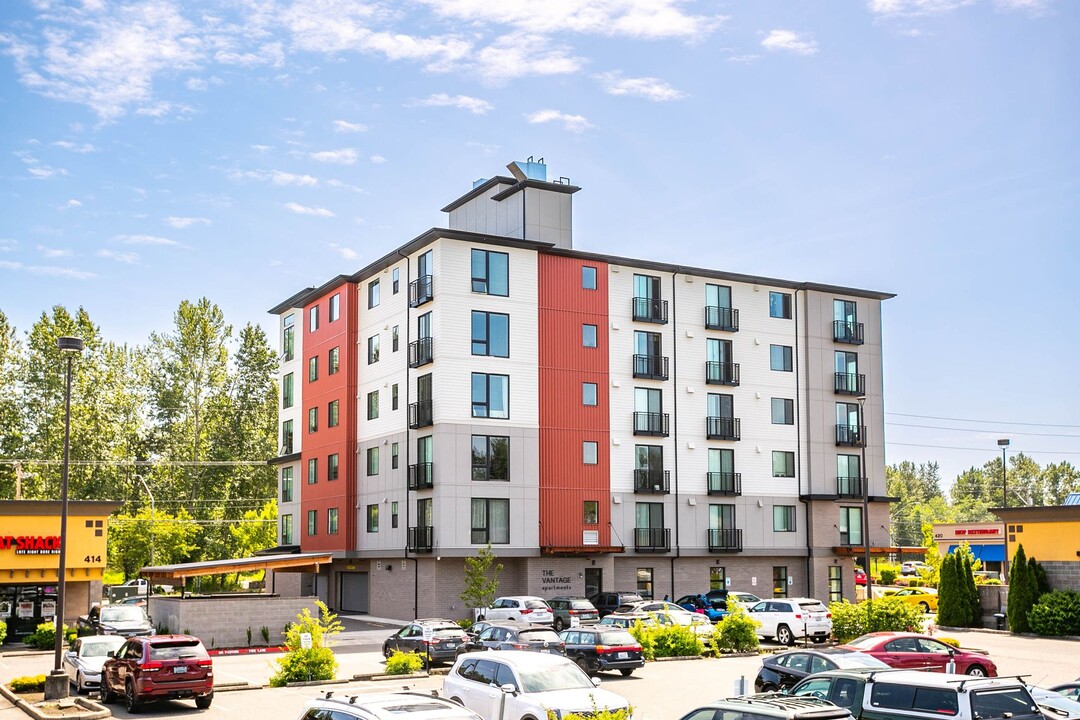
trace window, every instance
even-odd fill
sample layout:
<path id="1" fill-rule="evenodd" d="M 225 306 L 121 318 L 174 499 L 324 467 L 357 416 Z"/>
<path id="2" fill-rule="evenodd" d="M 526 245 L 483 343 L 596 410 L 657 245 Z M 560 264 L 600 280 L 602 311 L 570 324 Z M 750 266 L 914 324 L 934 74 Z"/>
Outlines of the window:
<path id="1" fill-rule="evenodd" d="M 596 465 L 598 462 L 598 443 L 595 441 L 583 441 L 582 445 L 583 463 L 587 465 Z"/>
<path id="2" fill-rule="evenodd" d="M 599 523 L 598 514 L 599 503 L 595 500 L 586 500 L 583 504 L 583 520 L 585 525 L 595 525 Z"/>
<path id="3" fill-rule="evenodd" d="M 732 530 L 736 529 L 735 504 L 709 504 L 709 526 L 710 530 Z"/>
<path id="4" fill-rule="evenodd" d="M 771 408 L 772 424 L 790 425 L 794 425 L 794 405 L 793 400 L 781 398 L 771 398 Z"/>
<path id="5" fill-rule="evenodd" d="M 317 510 L 309 510 L 307 513 L 307 536 L 313 536 L 317 535 Z"/>
<path id="6" fill-rule="evenodd" d="M 295 343 L 294 315 L 290 314 L 284 318 L 283 323 L 282 348 L 283 356 L 283 361 L 290 361 L 294 359 Z"/>
<path id="7" fill-rule="evenodd" d="M 291 502 L 293 498 L 293 467 L 286 467 L 281 469 L 281 502 Z"/>
<path id="8" fill-rule="evenodd" d="M 312 458 L 308 460 L 308 469 L 307 484 L 313 484 L 317 483 L 318 476 L 317 471 L 318 464 L 316 458 Z"/>
<path id="9" fill-rule="evenodd" d="M 726 589 L 726 568 L 719 566 L 710 567 L 709 584 L 709 590 L 722 590 Z"/>
<path id="10" fill-rule="evenodd" d="M 368 477 L 379 475 L 380 467 L 379 447 L 377 446 L 366 449 L 366 473 Z"/>
<path id="11" fill-rule="evenodd" d="M 509 357 L 509 315 L 479 311 L 472 311 L 472 355 L 502 357 Z"/>
<path id="12" fill-rule="evenodd" d="M 392 340 L 392 352 L 398 352 L 399 348 L 399 325 L 394 325 L 391 330 Z"/>
<path id="13" fill-rule="evenodd" d="M 738 313 L 732 309 L 732 296 L 731 287 L 714 284 L 705 284 L 706 293 L 705 304 L 705 324 L 708 329 L 738 330 Z"/>
<path id="14" fill-rule="evenodd" d="M 582 289 L 591 290 L 597 290 L 597 268 L 592 266 L 582 266 Z"/>
<path id="15" fill-rule="evenodd" d="M 313 382 L 317 380 L 318 376 L 318 357 L 311 357 L 309 360 L 309 382 Z"/>
<path id="16" fill-rule="evenodd" d="M 340 315 L 340 294 L 335 294 L 329 298 L 328 317 L 328 322 L 333 322 L 339 319 Z"/>
<path id="17" fill-rule="evenodd" d="M 786 566 L 773 566 L 773 596 L 780 598 L 787 597 L 789 578 Z"/>
<path id="18" fill-rule="evenodd" d="M 366 509 L 366 531 L 370 533 L 378 532 L 379 528 L 379 506 L 376 504 L 369 504 Z"/>
<path id="19" fill-rule="evenodd" d="M 319 309 L 317 305 L 309 308 L 309 332 L 314 332 L 318 330 L 319 326 Z"/>
<path id="20" fill-rule="evenodd" d="M 472 435 L 472 480 L 477 481 L 486 481 L 493 480 L 504 481 L 509 480 L 508 464 L 509 448 L 509 437 L 499 436 Z"/>
<path id="21" fill-rule="evenodd" d="M 292 454 L 293 450 L 293 420 L 287 420 L 282 422 L 282 454 Z"/>
<path id="22" fill-rule="evenodd" d="M 370 309 L 379 306 L 380 302 L 380 280 L 374 280 L 368 284 L 368 308 Z"/>
<path id="23" fill-rule="evenodd" d="M 367 341 L 367 364 L 373 364 L 379 361 L 379 343 L 380 337 L 377 333 L 376 335 L 369 337 Z"/>
<path id="24" fill-rule="evenodd" d="M 327 481 L 334 481 L 338 479 L 339 475 L 339 455 L 336 453 L 328 455 L 327 461 Z"/>
<path id="25" fill-rule="evenodd" d="M 839 510 L 839 518 L 838 527 L 840 534 L 840 541 L 841 545 L 861 545 L 863 541 L 863 531 L 862 509 L 858 507 L 841 507 Z"/>
<path id="26" fill-rule="evenodd" d="M 769 297 L 769 305 L 770 317 L 776 318 L 789 319 L 792 317 L 791 306 L 791 295 L 788 293 L 774 292 L 770 292 Z"/>
<path id="27" fill-rule="evenodd" d="M 391 390 L 392 410 L 397 410 L 399 406 L 399 385 L 396 383 L 391 386 Z"/>
<path id="28" fill-rule="evenodd" d="M 328 405 L 327 427 L 337 427 L 339 423 L 339 400 L 333 400 Z"/>
<path id="29" fill-rule="evenodd" d="M 329 508 L 327 512 L 327 533 L 331 535 L 336 535 L 338 532 L 338 508 Z"/>
<path id="30" fill-rule="evenodd" d="M 373 420 L 379 418 L 379 392 L 378 390 L 367 393 L 367 420 Z"/>
<path id="31" fill-rule="evenodd" d="M 593 324 L 582 324 L 582 346 L 588 348 L 597 348 L 597 326 Z"/>
<path id="32" fill-rule="evenodd" d="M 399 466 L 399 443 L 395 442 L 391 444 L 391 465 L 392 469 L 397 469 Z"/>
<path id="33" fill-rule="evenodd" d="M 282 405 L 283 409 L 292 407 L 294 402 L 294 373 L 289 373 L 282 377 Z"/>
<path id="34" fill-rule="evenodd" d="M 281 545 L 289 545 L 293 544 L 293 517 L 290 513 L 285 515 L 281 516 Z"/>
<path id="35" fill-rule="evenodd" d="M 838 565 L 830 565 L 828 568 L 828 585 L 829 599 L 830 603 L 835 602 L 841 602 L 843 598 L 842 567 Z"/>
<path id="36" fill-rule="evenodd" d="M 774 371 L 792 372 L 792 346 L 775 345 L 770 345 L 770 369 Z"/>
<path id="37" fill-rule="evenodd" d="M 796 532 L 796 510 L 795 506 L 783 505 L 775 505 L 773 508 L 773 528 L 774 532 Z"/>
<path id="38" fill-rule="evenodd" d="M 795 465 L 794 452 L 790 451 L 772 451 L 772 477 L 795 477 Z"/>
<path id="39" fill-rule="evenodd" d="M 585 406 L 598 406 L 598 385 L 595 383 L 584 382 L 582 385 L 582 404 Z"/>
<path id="40" fill-rule="evenodd" d="M 313 433 L 317 431 L 318 427 L 318 408 L 310 408 L 308 414 L 308 429 L 309 433 Z"/>
<path id="41" fill-rule="evenodd" d="M 653 568 L 636 568 L 636 589 L 639 595 L 644 599 L 649 600 L 653 599 Z"/>
<path id="42" fill-rule="evenodd" d="M 391 528 L 398 528 L 398 502 L 394 500 L 391 504 Z"/>
<path id="43" fill-rule="evenodd" d="M 508 296 L 508 253 L 473 249 L 471 256 L 472 282 L 472 291 L 478 293 L 485 293 L 491 295 Z"/>
<path id="44" fill-rule="evenodd" d="M 392 294 L 396 294 L 399 292 L 400 280 L 400 269 L 396 267 L 392 269 Z"/>
<path id="45" fill-rule="evenodd" d="M 471 373 L 472 417 L 483 417 L 505 419 L 509 418 L 509 376 L 483 373 Z"/>
<path id="46" fill-rule="evenodd" d="M 471 502 L 471 544 L 509 544 L 509 499 L 500 499 L 473 498 Z"/>
<path id="47" fill-rule="evenodd" d="M 329 351 L 328 362 L 328 374 L 331 375 L 336 374 L 339 370 L 340 366 L 339 353 L 339 347 L 334 347 Z"/>

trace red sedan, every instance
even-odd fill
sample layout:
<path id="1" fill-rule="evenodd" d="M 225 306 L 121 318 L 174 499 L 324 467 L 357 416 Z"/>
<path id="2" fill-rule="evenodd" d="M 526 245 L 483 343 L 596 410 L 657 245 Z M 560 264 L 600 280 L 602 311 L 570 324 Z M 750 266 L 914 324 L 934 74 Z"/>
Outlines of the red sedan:
<path id="1" fill-rule="evenodd" d="M 912 669 L 928 669 L 944 673 L 950 658 L 956 663 L 956 673 L 982 677 L 997 677 L 996 666 L 987 655 L 973 651 L 960 649 L 928 636 L 913 633 L 891 632 L 875 632 L 860 637 L 840 646 L 868 654 L 895 668 Z"/>
<path id="2" fill-rule="evenodd" d="M 856 585 L 861 586 L 866 586 L 866 573 L 860 568 L 855 568 L 854 575 L 854 581 Z"/>

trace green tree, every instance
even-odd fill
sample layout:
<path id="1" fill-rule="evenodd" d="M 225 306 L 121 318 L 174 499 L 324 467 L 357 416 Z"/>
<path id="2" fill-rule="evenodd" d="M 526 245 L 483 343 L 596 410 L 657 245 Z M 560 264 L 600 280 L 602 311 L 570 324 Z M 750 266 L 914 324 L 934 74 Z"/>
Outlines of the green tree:
<path id="1" fill-rule="evenodd" d="M 271 499 L 259 510 L 250 510 L 245 512 L 241 523 L 229 525 L 229 532 L 233 536 L 239 557 L 247 557 L 253 555 L 257 551 L 272 547 L 276 544 L 276 524 L 278 515 L 276 499 Z"/>
<path id="2" fill-rule="evenodd" d="M 108 567 L 123 571 L 125 578 L 135 577 L 140 568 L 151 564 L 151 542 L 153 546 L 154 565 L 172 564 L 187 561 L 196 548 L 195 543 L 199 530 L 189 513 L 181 508 L 175 517 L 157 509 L 152 515 L 150 508 L 144 507 L 133 515 L 119 514 L 112 516 L 109 521 L 108 548 Z"/>
<path id="3" fill-rule="evenodd" d="M 1016 633 L 1030 632 L 1030 627 L 1027 614 L 1037 601 L 1037 581 L 1033 576 L 1022 545 L 1020 543 L 1010 565 L 1009 588 L 1007 613 L 1010 629 Z"/>
<path id="4" fill-rule="evenodd" d="M 1042 471 L 1042 484 L 1045 494 L 1045 505 L 1062 505 L 1069 492 L 1080 492 L 1080 471 L 1067 462 L 1062 462 L 1055 464 L 1048 464 Z"/>
<path id="5" fill-rule="evenodd" d="M 0 310 L 0 459 L 16 459 L 21 457 L 24 429 L 17 384 L 19 359 L 22 351 L 15 329 L 9 322 L 5 314 Z M 23 468 L 12 465 L 0 464 L 0 497 L 15 498 L 16 472 L 21 472 Z"/>
<path id="6" fill-rule="evenodd" d="M 980 596 L 974 580 L 973 567 L 973 557 L 965 542 L 964 546 L 967 551 L 963 556 L 963 566 L 962 573 L 963 593 L 966 600 L 967 611 L 966 616 L 966 627 L 980 627 L 982 614 Z"/>
<path id="7" fill-rule="evenodd" d="M 493 552 L 490 543 L 485 548 L 481 548 L 475 555 L 465 558 L 465 587 L 460 596 L 465 608 L 486 608 L 493 602 L 497 594 L 499 584 L 498 575 L 503 569 L 503 564 L 494 562 L 498 559 Z"/>
<path id="8" fill-rule="evenodd" d="M 1051 592 L 1051 589 L 1048 577 L 1044 567 L 1032 556 L 1028 561 L 1030 572 L 1035 581 L 1036 595 L 1036 603 L 1043 594 Z"/>
<path id="9" fill-rule="evenodd" d="M 960 595 L 958 584 L 958 573 L 956 572 L 957 556 L 952 553 L 947 553 L 942 559 L 940 567 L 940 578 L 938 588 L 938 604 L 937 619 L 939 625 L 947 627 L 958 627 L 965 626 L 965 605 Z"/>

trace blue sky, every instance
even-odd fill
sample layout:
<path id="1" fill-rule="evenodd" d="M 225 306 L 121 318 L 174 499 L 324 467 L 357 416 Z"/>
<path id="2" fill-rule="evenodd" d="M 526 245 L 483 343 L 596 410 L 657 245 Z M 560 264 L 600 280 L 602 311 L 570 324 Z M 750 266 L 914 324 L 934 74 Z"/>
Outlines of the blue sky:
<path id="1" fill-rule="evenodd" d="M 884 309 L 888 462 L 939 460 L 945 479 L 994 457 L 1001 435 L 1039 461 L 1080 460 L 1079 324 L 1074 313 L 1080 158 L 1080 3 L 1057 0 L 855 0 L 848 2 L 709 2 L 689 0 L 402 0 L 395 2 L 348 0 L 5 0 L 0 11 L 0 307 L 22 331 L 53 304 L 84 305 L 109 339 L 140 342 L 168 326 L 179 300 L 206 296 L 223 307 L 231 323 L 270 322 L 265 310 L 299 289 L 351 271 L 444 220 L 438 209 L 513 160 L 544 156 L 551 175 L 568 177 L 583 189 L 575 198 L 575 245 L 581 249 L 896 292 Z"/>

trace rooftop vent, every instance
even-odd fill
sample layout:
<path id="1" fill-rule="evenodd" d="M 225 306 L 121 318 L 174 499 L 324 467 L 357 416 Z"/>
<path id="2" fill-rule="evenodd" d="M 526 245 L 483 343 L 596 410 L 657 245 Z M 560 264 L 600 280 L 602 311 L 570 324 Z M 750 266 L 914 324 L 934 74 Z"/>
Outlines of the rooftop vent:
<path id="1" fill-rule="evenodd" d="M 535 161 L 532 155 L 524 161 L 515 161 L 507 165 L 507 168 L 514 177 L 520 182 L 529 179 L 543 182 L 547 182 L 547 176 L 546 165 L 542 157 Z"/>

